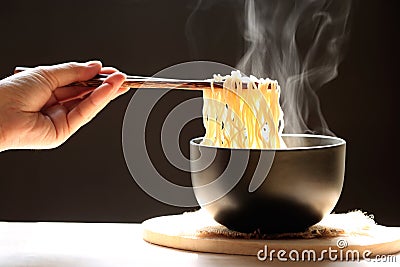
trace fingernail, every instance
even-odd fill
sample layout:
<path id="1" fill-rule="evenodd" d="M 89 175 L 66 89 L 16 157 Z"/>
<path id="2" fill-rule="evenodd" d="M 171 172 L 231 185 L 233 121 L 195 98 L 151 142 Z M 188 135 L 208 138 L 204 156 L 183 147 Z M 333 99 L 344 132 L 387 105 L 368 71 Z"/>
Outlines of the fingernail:
<path id="1" fill-rule="evenodd" d="M 124 78 L 125 80 L 127 77 L 127 75 L 125 73 L 118 71 L 112 74 L 113 76 L 116 75 L 122 75 Z"/>
<path id="2" fill-rule="evenodd" d="M 92 67 L 102 65 L 102 62 L 97 60 L 92 60 L 94 61 L 90 61 L 86 63 L 88 67 Z"/>

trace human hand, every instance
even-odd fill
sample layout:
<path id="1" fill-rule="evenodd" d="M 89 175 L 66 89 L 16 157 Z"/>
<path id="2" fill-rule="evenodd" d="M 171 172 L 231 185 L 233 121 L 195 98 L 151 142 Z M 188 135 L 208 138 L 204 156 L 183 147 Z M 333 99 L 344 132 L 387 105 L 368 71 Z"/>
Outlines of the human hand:
<path id="1" fill-rule="evenodd" d="M 102 68 L 101 62 L 94 61 L 86 63 L 67 63 L 51 66 L 33 68 L 11 76 L 0 81 L 0 151 L 8 149 L 47 149 L 59 146 L 81 127 L 87 123 L 113 99 L 126 92 L 129 88 L 121 88 L 126 76 L 113 68 Z M 89 88 L 81 87 L 62 87 L 74 82 L 87 80 L 92 78 L 99 73 L 111 74 L 103 83 L 85 98 L 64 102 L 63 100 L 70 99 L 80 95 Z"/>

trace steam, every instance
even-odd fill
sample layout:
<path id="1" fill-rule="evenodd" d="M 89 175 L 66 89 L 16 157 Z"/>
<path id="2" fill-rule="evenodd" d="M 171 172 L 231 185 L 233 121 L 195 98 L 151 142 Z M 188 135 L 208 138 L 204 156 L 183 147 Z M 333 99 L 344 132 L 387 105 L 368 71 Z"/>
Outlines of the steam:
<path id="1" fill-rule="evenodd" d="M 246 52 L 239 62 L 237 66 L 242 72 L 260 77 L 266 77 L 277 79 L 282 89 L 281 98 L 281 104 L 284 112 L 285 128 L 285 133 L 300 133 L 309 132 L 332 135 L 322 114 L 316 91 L 323 85 L 336 77 L 338 73 L 337 69 L 342 57 L 342 48 L 348 32 L 348 23 L 351 1 L 333 0 L 246 0 L 244 14 L 244 37 L 246 44 Z"/>

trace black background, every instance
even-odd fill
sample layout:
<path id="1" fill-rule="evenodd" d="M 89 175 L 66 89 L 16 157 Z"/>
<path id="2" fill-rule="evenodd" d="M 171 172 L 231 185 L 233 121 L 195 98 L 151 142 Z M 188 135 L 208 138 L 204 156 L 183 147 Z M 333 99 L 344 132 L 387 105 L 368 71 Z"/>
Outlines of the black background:
<path id="1" fill-rule="evenodd" d="M 230 25 L 236 25 L 232 15 L 237 12 L 226 0 L 209 9 L 199 11 L 205 18 L 201 24 L 192 24 L 190 29 L 186 28 L 186 22 L 197 1 L 146 1 L 142 0 L 86 1 L 15 0 L 2 2 L 0 9 L 0 77 L 11 75 L 15 66 L 34 66 L 69 61 L 102 60 L 105 65 L 112 65 L 130 74 L 150 75 L 170 65 L 191 60 L 211 60 L 235 66 L 243 51 L 240 32 Z M 357 1 L 353 11 L 350 40 L 345 58 L 339 69 L 339 76 L 318 91 L 323 112 L 331 130 L 347 141 L 346 177 L 343 192 L 335 211 L 342 212 L 354 209 L 361 209 L 374 214 L 377 222 L 387 225 L 400 225 L 399 204 L 400 186 L 398 170 L 398 93 L 399 50 L 396 1 L 373 1 Z M 82 129 L 60 148 L 48 151 L 8 151 L 0 154 L 0 220 L 15 221 L 89 221 L 138 222 L 153 216 L 180 212 L 184 209 L 162 204 L 146 195 L 133 181 L 125 164 L 122 151 L 121 136 L 122 123 L 125 110 L 134 91 L 131 91 L 113 102 L 88 125 Z M 182 150 L 187 151 L 187 139 L 204 134 L 200 120 L 192 122 L 185 127 L 181 137 Z M 197 94 L 186 91 L 185 95 L 173 93 L 168 96 L 168 108 Z M 192 30 L 196 32 L 196 37 L 203 41 L 195 42 L 186 35 Z M 185 184 L 189 183 L 189 176 L 184 174 L 178 180 Z M 153 124 L 157 125 L 157 119 L 154 115 Z M 219 31 L 212 31 L 213 27 L 217 27 Z M 167 165 L 163 171 L 168 172 Z"/>

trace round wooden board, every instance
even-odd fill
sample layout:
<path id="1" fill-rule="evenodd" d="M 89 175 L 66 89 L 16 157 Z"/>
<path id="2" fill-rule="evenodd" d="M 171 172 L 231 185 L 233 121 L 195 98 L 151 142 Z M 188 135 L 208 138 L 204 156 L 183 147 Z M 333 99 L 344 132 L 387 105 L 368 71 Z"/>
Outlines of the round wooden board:
<path id="1" fill-rule="evenodd" d="M 360 224 L 355 227 L 355 219 L 348 214 L 329 214 L 320 224 L 325 224 L 340 229 L 344 229 L 344 233 L 336 237 L 328 238 L 300 239 L 275 239 L 275 240 L 232 238 L 221 236 L 214 236 L 210 235 L 206 237 L 198 234 L 200 230 L 216 226 L 222 227 L 211 218 L 203 211 L 188 213 L 153 218 L 143 222 L 143 236 L 144 240 L 150 243 L 173 248 L 192 251 L 230 254 L 237 255 L 256 255 L 261 250 L 265 251 L 266 247 L 268 252 L 274 251 L 284 250 L 288 253 L 293 250 L 300 252 L 307 250 L 313 250 L 317 254 L 327 258 L 328 254 L 321 251 L 330 249 L 345 252 L 349 250 L 357 250 L 360 256 L 369 249 L 371 256 L 378 255 L 393 255 L 400 252 L 400 227 L 386 227 L 369 223 L 364 225 L 362 220 L 358 222 Z"/>

